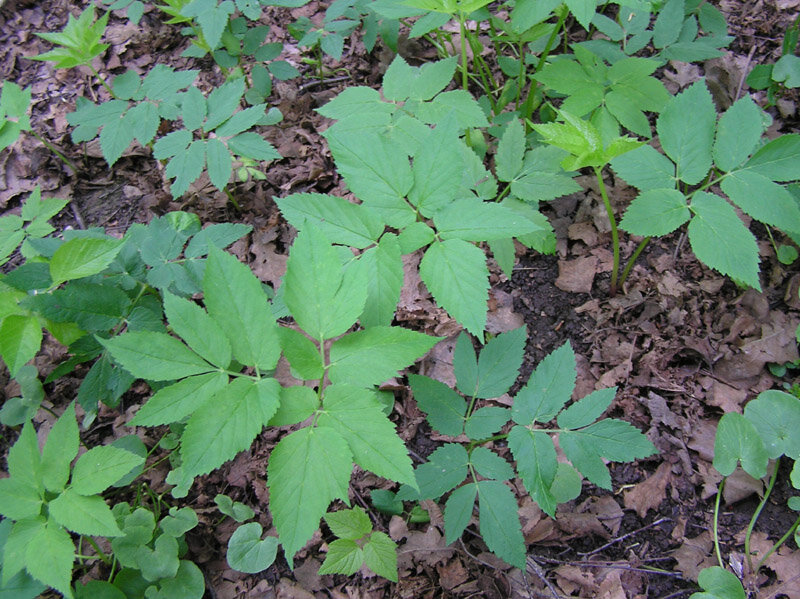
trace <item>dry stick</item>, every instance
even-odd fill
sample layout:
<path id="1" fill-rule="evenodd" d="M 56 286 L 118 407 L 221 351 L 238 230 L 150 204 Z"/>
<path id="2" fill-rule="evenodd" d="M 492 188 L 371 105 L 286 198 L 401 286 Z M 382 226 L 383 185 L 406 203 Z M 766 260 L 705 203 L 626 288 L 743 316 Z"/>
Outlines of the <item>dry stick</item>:
<path id="1" fill-rule="evenodd" d="M 552 584 L 546 577 L 541 567 L 534 558 L 528 557 L 526 561 L 528 565 L 540 579 L 548 588 L 555 599 L 559 599 L 561 597 L 555 588 Z"/>
<path id="2" fill-rule="evenodd" d="M 745 63 L 742 74 L 740 78 L 736 92 L 732 102 L 736 102 L 739 98 L 744 84 L 746 80 L 747 75 L 747 71 L 755 52 L 755 46 L 753 45 L 750 50 Z"/>
<path id="3" fill-rule="evenodd" d="M 622 536 L 612 540 L 590 552 L 583 553 L 579 552 L 578 555 L 586 557 L 593 555 L 623 540 L 640 532 L 664 522 L 673 522 L 671 518 L 664 517 L 640 528 L 625 534 Z"/>
<path id="4" fill-rule="evenodd" d="M 656 574 L 676 578 L 683 578 L 680 573 L 654 568 L 640 568 L 623 564 L 618 562 L 602 561 L 570 561 L 558 560 L 547 558 L 540 558 L 545 562 L 582 567 L 605 568 L 617 569 L 648 574 Z"/>

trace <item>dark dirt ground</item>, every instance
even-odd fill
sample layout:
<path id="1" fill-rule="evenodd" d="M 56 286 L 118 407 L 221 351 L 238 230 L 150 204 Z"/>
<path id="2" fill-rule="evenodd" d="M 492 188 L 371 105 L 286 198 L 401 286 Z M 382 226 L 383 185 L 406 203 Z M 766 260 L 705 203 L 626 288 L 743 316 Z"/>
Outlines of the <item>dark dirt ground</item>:
<path id="1" fill-rule="evenodd" d="M 752 227 L 760 240 L 764 292 L 743 291 L 697 262 L 680 233 L 651 242 L 633 271 L 624 293 L 609 299 L 610 239 L 595 184 L 586 177 L 586 190 L 543 207 L 558 233 L 558 249 L 553 257 L 520 251 L 512 279 L 494 272 L 488 329 L 498 332 L 527 324 L 529 340 L 519 385 L 544 356 L 568 340 L 578 355 L 578 396 L 600 387 L 619 386 L 612 412 L 645 431 L 661 453 L 636 463 L 611 465 L 614 493 L 585 483 L 580 498 L 560 507 L 556 521 L 547 517 L 528 499 L 521 500 L 520 511 L 529 552 L 527 571 L 511 570 L 487 552 L 472 524 L 460 543 L 445 547 L 439 510 L 432 505 L 430 524 L 413 524 L 372 511 L 365 498 L 380 481 L 357 470 L 351 485 L 353 496 L 400 545 L 400 582 L 394 585 L 367 572 L 351 577 L 317 575 L 329 537 L 325 527 L 297 557 L 294 573 L 281 560 L 260 575 L 244 575 L 228 569 L 223 553 L 234 524 L 219 520 L 213 497 L 221 491 L 252 506 L 267 531 L 270 527 L 263 473 L 279 432 L 266 430 L 249 451 L 196 483 L 186 501 L 200 514 L 201 525 L 188 536 L 190 556 L 205 573 L 208 599 L 260 598 L 595 597 L 602 599 L 689 597 L 701 568 L 714 564 L 710 533 L 714 496 L 720 477 L 711 466 L 715 425 L 722 413 L 738 410 L 760 391 L 794 382 L 792 370 L 781 380 L 769 373 L 768 363 L 797 359 L 794 331 L 800 317 L 798 265 L 780 266 L 762 228 Z M 382 48 L 369 55 L 358 40 L 348 42 L 341 65 L 349 75 L 318 82 L 300 61 L 301 54 L 282 29 L 301 14 L 320 20 L 326 5 L 315 0 L 300 10 L 266 8 L 264 22 L 271 25 L 273 41 L 286 42 L 286 58 L 307 71 L 304 77 L 277 85 L 270 101 L 282 110 L 285 121 L 263 132 L 285 158 L 266 168 L 266 181 L 235 185 L 240 212 L 209 185 L 197 184 L 180 201 L 173 201 L 157 164 L 145 149 L 133 149 L 110 171 L 94 145 L 72 146 L 65 116 L 79 96 L 102 96 L 87 70 L 54 71 L 50 65 L 24 59 L 48 49 L 32 32 L 61 30 L 68 15 L 83 8 L 61 0 L 7 0 L 0 13 L 0 76 L 33 88 L 32 126 L 80 167 L 75 175 L 30 135 L 0 155 L 0 211 L 14 211 L 37 183 L 50 195 L 73 198 L 58 226 L 100 226 L 120 235 L 132 224 L 175 209 L 195 211 L 204 222 L 242 221 L 255 227 L 251 236 L 233 248 L 265 282 L 278 283 L 293 233 L 282 221 L 271 198 L 299 191 L 346 194 L 320 133 L 327 124 L 314 110 L 348 85 L 377 85 L 392 55 Z M 748 90 L 740 82 L 751 66 L 778 58 L 782 33 L 800 10 L 800 0 L 720 0 L 735 39 L 726 57 L 699 66 L 671 63 L 662 74 L 674 92 L 705 74 L 722 106 Z M 95 66 L 103 73 L 118 73 L 130 66 L 145 70 L 160 62 L 188 68 L 192 61 L 178 57 L 187 42 L 152 9 L 135 28 L 112 16 L 110 28 L 112 47 Z M 422 293 L 404 294 L 396 315 L 400 324 L 451 337 L 419 365 L 420 371 L 446 379 L 457 326 Z M 741 477 L 728 483 L 720 530 L 724 554 L 733 566 L 742 563 L 744 532 L 763 484 Z M 800 598 L 800 554 L 792 540 L 768 560 L 758 579 L 746 581 L 759 598 Z M 395 420 L 414 455 L 425 457 L 442 441 L 431 433 L 402 380 L 397 380 Z M 785 503 L 792 490 L 784 463 L 775 490 L 755 530 L 753 548 L 762 554 L 795 520 Z M 92 444 L 130 431 L 123 426 L 148 392 L 141 384 L 125 397 L 119 410 L 105 410 L 85 438 Z M 798 132 L 797 94 L 770 110 L 776 121 L 769 134 Z M 80 372 L 47 387 L 49 405 L 59 412 L 76 395 Z M 41 373 L 49 372 L 64 352 L 49 346 L 36 361 Z M 622 182 L 607 181 L 619 213 L 632 196 Z M 402 46 L 408 60 L 435 59 L 432 49 L 413 43 Z M 165 491 L 166 466 L 150 471 L 147 483 L 157 494 Z M 208 85 L 219 77 L 210 61 L 200 61 Z M 0 392 L 16 392 L 5 371 L 0 377 Z M 139 430 L 149 447 L 163 431 Z M 636 243 L 623 236 L 623 256 L 631 255 Z M 6 443 L 16 433 L 3 431 Z"/>

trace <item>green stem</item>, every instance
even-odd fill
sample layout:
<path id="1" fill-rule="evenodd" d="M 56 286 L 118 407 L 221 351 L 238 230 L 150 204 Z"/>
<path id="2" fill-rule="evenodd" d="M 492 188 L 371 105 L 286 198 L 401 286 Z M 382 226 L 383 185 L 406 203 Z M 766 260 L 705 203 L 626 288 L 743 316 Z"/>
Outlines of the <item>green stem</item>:
<path id="1" fill-rule="evenodd" d="M 34 137 L 38 140 L 53 153 L 71 170 L 73 175 L 77 174 L 78 170 L 74 163 L 67 158 L 47 140 L 43 137 L 39 135 L 36 131 L 30 130 Z"/>
<path id="2" fill-rule="evenodd" d="M 758 572 L 765 562 L 774 552 L 778 550 L 781 545 L 792 536 L 800 524 L 800 515 L 790 528 L 770 549 L 759 561 L 754 572 L 754 574 Z"/>
<path id="3" fill-rule="evenodd" d="M 515 110 L 519 110 L 522 92 L 525 82 L 525 60 L 524 56 L 525 46 L 525 42 L 519 41 L 518 54 L 520 65 L 518 76 L 518 86 L 515 102 Z"/>
<path id="4" fill-rule="evenodd" d="M 102 551 L 94 540 L 94 539 L 88 536 L 83 536 L 96 552 L 97 554 L 97 558 L 101 559 L 106 565 L 111 565 L 111 561 L 109 557 Z"/>
<path id="5" fill-rule="evenodd" d="M 224 190 L 230 202 L 234 205 L 235 209 L 239 212 L 241 212 L 241 208 L 238 202 L 233 194 L 226 185 Z"/>
<path id="6" fill-rule="evenodd" d="M 616 220 L 607 193 L 605 185 L 603 180 L 601 167 L 594 167 L 594 171 L 596 176 L 601 194 L 607 213 L 611 227 L 613 250 L 613 268 L 611 276 L 610 293 L 612 297 L 616 295 L 617 287 L 617 281 L 620 257 L 620 252 L 619 239 Z"/>
<path id="7" fill-rule="evenodd" d="M 544 50 L 540 56 L 533 74 L 538 73 L 544 65 L 555 44 L 559 31 L 563 28 L 568 12 L 565 10 L 560 16 L 548 40 Z M 534 79 L 531 84 L 523 108 L 523 117 L 530 120 L 532 113 L 535 100 L 535 95 L 538 88 L 538 81 Z M 520 53 L 520 59 L 524 66 L 524 51 Z M 520 87 L 524 83 L 520 81 Z"/>
<path id="8" fill-rule="evenodd" d="M 629 259 L 627 264 L 625 268 L 620 277 L 619 283 L 620 287 L 623 286 L 633 266 L 641 253 L 645 248 L 650 241 L 651 237 L 646 237 L 641 241 L 632 255 Z"/>
<path id="9" fill-rule="evenodd" d="M 498 434 L 484 439 L 471 441 L 467 447 L 467 452 L 470 453 L 474 447 L 498 440 L 506 439 L 509 436 L 506 434 Z"/>
<path id="10" fill-rule="evenodd" d="M 779 456 L 774 463 L 774 469 L 766 490 L 753 515 L 748 526 L 745 537 L 745 545 L 744 543 L 746 557 L 751 573 L 755 574 L 758 570 L 754 570 L 750 548 L 751 535 L 755 525 L 774 487 L 778 474 L 780 459 Z"/>
<path id="11" fill-rule="evenodd" d="M 713 538 L 717 559 L 720 567 L 724 569 L 725 568 L 721 553 L 718 532 L 718 523 L 721 498 L 727 478 L 724 476 L 719 486 L 715 503 L 713 519 Z"/>
<path id="12" fill-rule="evenodd" d="M 112 98 L 117 99 L 116 95 L 112 88 L 109 86 L 107 82 L 91 64 L 88 65 L 96 79 L 97 79 L 108 92 Z"/>

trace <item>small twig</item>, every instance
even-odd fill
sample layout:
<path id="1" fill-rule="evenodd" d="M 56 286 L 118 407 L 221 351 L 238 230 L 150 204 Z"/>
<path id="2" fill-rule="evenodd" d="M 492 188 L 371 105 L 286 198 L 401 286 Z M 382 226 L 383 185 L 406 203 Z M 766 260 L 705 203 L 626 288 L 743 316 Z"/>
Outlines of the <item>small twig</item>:
<path id="1" fill-rule="evenodd" d="M 560 599 L 561 596 L 552 584 L 546 577 L 544 572 L 535 559 L 529 556 L 526 562 L 529 568 L 533 570 L 533 571 L 545 585 L 546 585 L 554 599 Z"/>
<path id="2" fill-rule="evenodd" d="M 663 517 L 649 524 L 614 539 L 590 552 L 580 553 L 579 551 L 578 555 L 585 557 L 593 555 L 619 542 L 640 532 L 667 521 L 672 522 L 671 518 Z"/>
<path id="3" fill-rule="evenodd" d="M 298 91 L 303 92 L 309 89 L 320 86 L 324 83 L 328 83 L 329 84 L 344 81 L 351 79 L 351 76 L 339 76 L 341 77 L 330 78 L 322 80 L 314 80 L 299 86 Z"/>
<path id="4" fill-rule="evenodd" d="M 740 78 L 736 92 L 733 101 L 736 102 L 739 98 L 744 84 L 746 80 L 748 68 L 754 55 L 756 49 L 754 44 L 750 50 L 745 63 L 742 74 Z"/>
<path id="5" fill-rule="evenodd" d="M 80 229 L 86 230 L 86 225 L 84 220 L 78 208 L 74 202 L 70 202 L 70 206 L 74 217 Z"/>
<path id="6" fill-rule="evenodd" d="M 606 568 L 617 569 L 648 574 L 655 574 L 678 578 L 683 578 L 682 574 L 664 570 L 652 568 L 639 568 L 623 564 L 618 562 L 602 561 L 595 562 L 591 561 L 570 561 L 558 560 L 547 558 L 539 558 L 549 563 L 553 563 L 583 567 Z"/>

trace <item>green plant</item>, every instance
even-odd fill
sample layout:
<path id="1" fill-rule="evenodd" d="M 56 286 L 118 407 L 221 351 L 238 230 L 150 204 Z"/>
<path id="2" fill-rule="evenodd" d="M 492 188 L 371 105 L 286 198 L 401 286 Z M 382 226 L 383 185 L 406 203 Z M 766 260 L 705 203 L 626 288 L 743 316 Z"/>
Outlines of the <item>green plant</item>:
<path id="1" fill-rule="evenodd" d="M 80 456 L 73 466 L 72 462 L 78 454 L 80 441 L 73 403 L 69 405 L 52 429 L 40 454 L 33 425 L 28 420 L 8 456 L 9 478 L 0 480 L 0 513 L 14 525 L 4 524 L 5 544 L 3 549 L 2 584 L 7 588 L 20 584 L 29 591 L 25 596 L 34 597 L 41 589 L 20 573 L 25 573 L 40 583 L 54 588 L 67 597 L 73 597 L 71 584 L 73 564 L 76 558 L 76 549 L 70 533 L 75 533 L 92 545 L 97 554 L 90 559 L 102 559 L 110 565 L 111 561 L 99 548 L 93 537 L 120 537 L 124 535 L 111 510 L 99 494 L 144 463 L 141 456 L 114 446 L 95 447 Z"/>
<path id="2" fill-rule="evenodd" d="M 435 380 L 421 375 L 410 375 L 409 380 L 417 404 L 426 415 L 430 426 L 444 435 L 455 437 L 465 434 L 470 440 L 465 444 L 449 442 L 436 450 L 415 471 L 419 492 L 407 485 L 400 488 L 395 498 L 402 500 L 438 499 L 450 492 L 444 508 L 446 542 L 451 543 L 459 538 L 470 523 L 476 498 L 479 504 L 480 533 L 490 550 L 510 564 L 524 568 L 525 550 L 514 494 L 504 482 L 515 476 L 515 471 L 503 455 L 502 445 L 492 444 L 506 441 L 516 462 L 516 472 L 533 500 L 551 517 L 555 517 L 557 505 L 577 497 L 581 490 L 581 474 L 600 487 L 611 489 L 611 477 L 604 460 L 627 461 L 652 455 L 656 450 L 643 434 L 629 424 L 615 419 L 598 419 L 613 401 L 617 388 L 598 390 L 564 408 L 572 396 L 576 378 L 574 353 L 566 343 L 538 364 L 527 383 L 516 395 L 511 409 L 482 403 L 505 394 L 516 381 L 523 357 L 526 338 L 525 328 L 500 335 L 489 341 L 477 358 L 469 335 L 462 333 L 458 339 L 453 359 L 458 392 Z M 559 463 L 551 435 L 558 435 L 558 444 L 571 463 Z M 549 429 L 539 427 L 555 419 L 558 426 Z"/>
<path id="3" fill-rule="evenodd" d="M 704 570 L 699 581 L 706 592 L 692 595 L 693 599 L 711 599 L 715 597 L 746 597 L 741 582 L 732 574 L 725 570 L 718 535 L 718 522 L 721 500 L 726 480 L 736 469 L 738 465 L 751 476 L 757 479 L 767 476 L 769 461 L 774 460 L 771 475 L 765 491 L 752 516 L 745 535 L 744 548 L 747 569 L 744 573 L 745 582 L 754 578 L 766 561 L 785 541 L 794 536 L 795 542 L 800 541 L 800 515 L 785 533 L 761 558 L 755 565 L 750 547 L 751 535 L 757 521 L 775 486 L 782 456 L 794 460 L 790 480 L 794 489 L 800 489 L 800 444 L 796 432 L 800 424 L 800 399 L 784 392 L 775 390 L 768 390 L 760 393 L 757 398 L 747 403 L 743 414 L 727 413 L 720 419 L 715 439 L 713 466 L 723 477 L 718 489 L 714 512 L 714 544 L 719 566 Z M 800 497 L 794 496 L 788 499 L 788 508 L 800 512 Z"/>
<path id="4" fill-rule="evenodd" d="M 383 101 L 377 91 L 362 87 L 349 88 L 319 110 L 324 116 L 340 119 L 325 132 L 337 169 L 362 204 L 356 205 L 342 198 L 318 194 L 296 194 L 276 200 L 286 220 L 302 231 L 312 222 L 334 243 L 365 250 L 357 260 L 375 273 L 368 280 L 368 311 L 361 316 L 363 325 L 390 324 L 398 300 L 403 277 L 401 256 L 428 246 L 419 267 L 420 276 L 438 303 L 475 335 L 482 335 L 485 325 L 488 290 L 488 270 L 483 250 L 473 243 L 487 240 L 508 273 L 514 261 L 512 238 L 516 237 L 527 245 L 544 251 L 554 247 L 552 230 L 544 217 L 532 206 L 510 198 L 502 203 L 484 201 L 497 199 L 497 182 L 475 153 L 461 140 L 461 133 L 470 128 L 489 125 L 476 102 L 464 90 L 441 91 L 452 78 L 456 68 L 455 57 L 416 68 L 397 57 L 383 79 Z M 549 171 L 551 167 L 535 163 L 528 165 L 530 172 Z M 521 168 L 512 176 L 526 177 Z"/>
<path id="5" fill-rule="evenodd" d="M 106 12 L 99 19 L 95 20 L 94 6 L 88 6 L 77 19 L 71 13 L 68 18 L 68 22 L 63 31 L 56 33 L 37 33 L 38 36 L 60 47 L 55 48 L 43 54 L 30 58 L 34 60 L 47 61 L 54 61 L 56 68 L 70 68 L 81 65 L 88 66 L 99 80 L 101 78 L 91 64 L 93 59 L 101 54 L 108 48 L 109 44 L 101 42 L 110 14 Z"/>
<path id="6" fill-rule="evenodd" d="M 27 113 L 31 99 L 31 92 L 30 88 L 23 90 L 13 82 L 4 81 L 0 93 L 0 151 L 12 145 L 18 138 L 22 131 L 31 131 L 30 119 Z"/>
<path id="7" fill-rule="evenodd" d="M 623 282 L 632 264 L 651 236 L 667 235 L 688 221 L 688 238 L 695 254 L 703 263 L 743 284 L 760 290 L 758 249 L 753 235 L 749 232 L 726 199 L 712 191 L 718 186 L 731 202 L 749 216 L 766 225 L 796 236 L 800 227 L 800 207 L 790 191 L 780 183 L 800 180 L 800 167 L 794 158 L 800 150 L 800 136 L 791 134 L 763 143 L 762 136 L 769 119 L 748 96 L 739 100 L 718 119 L 711 96 L 703 81 L 698 81 L 669 102 L 658 118 L 657 129 L 664 155 L 650 146 L 642 146 L 611 161 L 612 168 L 623 179 L 640 190 L 620 222 L 620 227 L 632 234 L 644 237 L 623 274 Z"/>
<path id="8" fill-rule="evenodd" d="M 319 571 L 320 574 L 340 573 L 348 576 L 353 574 L 364 565 L 377 574 L 395 582 L 398 581 L 396 545 L 389 536 L 380 531 L 374 531 L 369 516 L 357 505 L 355 508 L 327 513 L 324 517 L 326 523 L 337 539 L 329 543 L 326 557 Z"/>
<path id="9" fill-rule="evenodd" d="M 800 17 L 799 15 L 785 33 L 782 44 L 782 56 L 773 64 L 762 64 L 754 66 L 748 75 L 746 81 L 751 88 L 758 90 L 766 89 L 768 104 L 774 105 L 778 97 L 784 89 L 800 87 L 800 58 L 795 54 L 800 33 Z"/>

